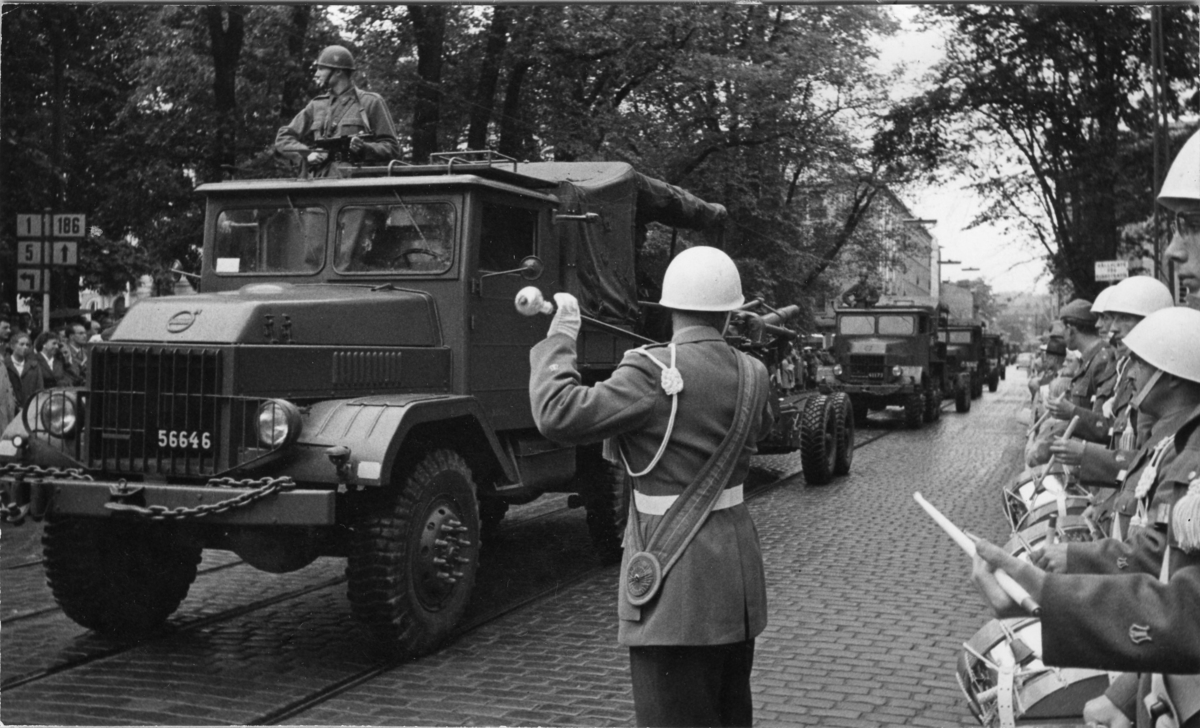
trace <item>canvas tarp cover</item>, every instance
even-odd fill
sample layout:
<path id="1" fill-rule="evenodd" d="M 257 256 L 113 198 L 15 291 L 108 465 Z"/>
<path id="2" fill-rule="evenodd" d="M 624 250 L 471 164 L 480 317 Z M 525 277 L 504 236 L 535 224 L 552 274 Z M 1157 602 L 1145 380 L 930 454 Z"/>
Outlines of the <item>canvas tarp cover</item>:
<path id="1" fill-rule="evenodd" d="M 639 173 L 625 162 L 547 162 L 520 165 L 520 173 L 557 183 L 556 195 L 560 201 L 559 214 L 598 213 L 601 219 L 596 223 L 562 221 L 554 227 L 559 245 L 574 245 L 577 257 L 577 272 L 581 287 L 579 294 L 582 310 L 590 316 L 615 323 L 634 324 L 638 319 L 635 268 L 638 248 L 645 235 L 645 226 L 651 222 L 687 229 L 704 230 L 719 226 L 727 214 L 721 204 L 708 203 L 682 189 Z"/>

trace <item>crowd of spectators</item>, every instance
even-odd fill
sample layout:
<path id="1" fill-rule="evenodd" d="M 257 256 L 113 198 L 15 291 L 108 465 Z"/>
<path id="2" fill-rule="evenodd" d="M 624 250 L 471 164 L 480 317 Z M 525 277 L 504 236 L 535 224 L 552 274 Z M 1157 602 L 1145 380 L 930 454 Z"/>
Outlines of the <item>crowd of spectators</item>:
<path id="1" fill-rule="evenodd" d="M 41 312 L 37 310 L 12 314 L 6 305 L 0 307 L 0 349 L 5 375 L 0 377 L 0 432 L 10 423 L 37 392 L 54 387 L 84 386 L 87 380 L 90 344 L 106 339 L 119 321 L 119 315 L 125 311 L 122 305 L 116 312 L 105 309 L 97 310 L 88 317 L 78 316 L 52 322 L 51 329 L 43 331 Z"/>

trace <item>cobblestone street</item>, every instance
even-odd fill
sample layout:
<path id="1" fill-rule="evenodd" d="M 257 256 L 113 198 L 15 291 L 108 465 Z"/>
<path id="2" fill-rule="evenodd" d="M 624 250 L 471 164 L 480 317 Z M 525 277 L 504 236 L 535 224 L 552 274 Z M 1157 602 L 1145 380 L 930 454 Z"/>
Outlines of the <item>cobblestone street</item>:
<path id="1" fill-rule="evenodd" d="M 968 579 L 969 562 L 911 499 L 919 490 L 957 524 L 1001 543 L 1007 536 L 999 489 L 1018 472 L 1023 426 L 1015 419 L 1025 398 L 1024 374 L 1015 370 L 996 394 L 985 394 L 968 415 L 945 412 L 940 421 L 915 432 L 903 429 L 886 414 L 876 413 L 859 439 L 877 438 L 857 450 L 851 475 L 821 488 L 804 484 L 797 455 L 759 457 L 760 470 L 788 476 L 749 503 L 762 540 L 768 573 L 770 623 L 757 644 L 753 684 L 757 725 L 852 726 L 954 726 L 975 724 L 956 684 L 954 664 L 962 645 L 988 618 Z M 351 628 L 339 561 L 323 559 L 302 571 L 280 576 L 262 574 L 213 552 L 201 567 L 207 569 L 175 618 L 173 635 L 4 691 L 2 715 L 5 724 L 172 724 L 272 722 L 271 707 L 365 667 L 361 636 Z M 626 650 L 616 644 L 616 568 L 563 579 L 559 590 L 473 629 L 434 655 L 374 674 L 327 701 L 273 716 L 293 724 L 450 725 L 630 725 L 633 719 Z M 10 568 L 37 556 L 27 534 L 5 537 L 4 616 L 35 614 L 13 629 L 5 624 L 3 645 L 5 682 L 53 656 L 86 651 L 102 641 L 55 612 L 38 567 Z M 559 563 L 588 558 L 581 510 L 556 525 L 518 532 L 528 553 L 549 545 Z M 207 626 L 217 609 L 269 600 L 273 591 L 308 584 L 312 593 Z M 519 563 L 498 580 L 482 584 L 477 603 L 522 586 Z"/>

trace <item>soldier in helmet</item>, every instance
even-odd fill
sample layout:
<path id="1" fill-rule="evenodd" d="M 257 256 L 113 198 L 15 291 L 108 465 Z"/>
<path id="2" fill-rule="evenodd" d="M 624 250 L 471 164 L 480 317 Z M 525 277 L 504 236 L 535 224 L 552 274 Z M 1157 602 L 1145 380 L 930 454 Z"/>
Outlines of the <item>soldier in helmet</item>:
<path id="1" fill-rule="evenodd" d="M 878 303 L 880 299 L 880 294 L 877 288 L 869 282 L 869 273 L 864 271 L 859 274 L 859 281 L 853 286 L 845 291 L 841 297 L 842 303 L 847 306 L 870 307 Z"/>
<path id="2" fill-rule="evenodd" d="M 383 99 L 377 94 L 358 89 L 351 79 L 356 68 L 354 58 L 345 47 L 334 45 L 323 50 L 314 65 L 314 82 L 325 92 L 313 99 L 289 124 L 278 131 L 275 145 L 278 152 L 304 154 L 309 164 L 320 173 L 328 174 L 330 157 L 327 152 L 310 150 L 306 141 L 350 137 L 349 149 L 352 161 L 385 162 L 399 157 L 400 151 L 391 116 Z"/>
<path id="3" fill-rule="evenodd" d="M 547 336 L 531 352 L 531 405 L 539 430 L 552 441 L 583 444 L 611 438 L 634 483 L 618 596 L 619 642 L 629 647 L 636 719 L 639 726 L 750 726 L 753 718 L 750 680 L 755 638 L 766 626 L 765 576 L 757 533 L 743 500 L 742 487 L 757 440 L 768 435 L 774 419 L 768 401 L 768 374 L 764 365 L 729 346 L 721 336 L 731 312 L 744 303 L 738 271 L 730 257 L 715 248 L 700 246 L 683 251 L 671 263 L 665 275 L 660 304 L 671 313 L 674 334 L 670 343 L 629 351 L 608 381 L 585 387 L 576 368 L 576 339 L 581 323 L 577 301 L 567 293 L 555 294 L 558 309 Z"/>

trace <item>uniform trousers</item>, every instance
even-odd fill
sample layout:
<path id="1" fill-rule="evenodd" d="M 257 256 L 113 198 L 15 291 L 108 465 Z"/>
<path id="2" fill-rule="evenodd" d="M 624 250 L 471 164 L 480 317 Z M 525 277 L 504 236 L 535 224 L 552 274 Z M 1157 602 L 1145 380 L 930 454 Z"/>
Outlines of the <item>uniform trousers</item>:
<path id="1" fill-rule="evenodd" d="M 750 680 L 754 649 L 754 638 L 741 642 L 718 645 L 681 646 L 674 645 L 629 647 L 636 721 L 638 726 L 696 727 L 701 726 L 751 726 L 753 710 Z"/>

